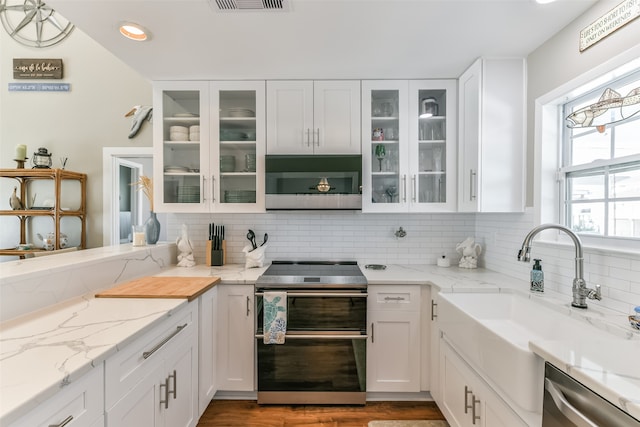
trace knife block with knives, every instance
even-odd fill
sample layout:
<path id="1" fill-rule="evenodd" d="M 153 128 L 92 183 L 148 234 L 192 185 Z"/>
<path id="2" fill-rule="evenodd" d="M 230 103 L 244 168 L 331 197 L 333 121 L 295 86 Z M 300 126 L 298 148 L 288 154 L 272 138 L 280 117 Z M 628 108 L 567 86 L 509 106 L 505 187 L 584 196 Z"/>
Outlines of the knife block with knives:
<path id="1" fill-rule="evenodd" d="M 224 226 L 217 226 L 213 223 L 209 223 L 209 239 L 206 245 L 206 265 L 211 266 L 221 266 L 226 264 L 226 243 L 224 236 L 225 231 Z"/>

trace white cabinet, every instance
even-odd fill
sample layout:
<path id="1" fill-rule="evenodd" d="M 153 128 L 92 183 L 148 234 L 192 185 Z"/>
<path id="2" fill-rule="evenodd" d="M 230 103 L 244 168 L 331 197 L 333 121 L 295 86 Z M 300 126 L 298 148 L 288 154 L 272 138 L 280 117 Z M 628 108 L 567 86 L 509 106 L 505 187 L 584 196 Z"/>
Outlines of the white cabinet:
<path id="1" fill-rule="evenodd" d="M 217 371 L 216 375 L 219 390 L 228 391 L 254 391 L 255 342 L 254 305 L 254 285 L 226 285 L 218 285 L 218 314 Z"/>
<path id="2" fill-rule="evenodd" d="M 24 426 L 37 427 L 65 426 L 69 427 L 104 426 L 104 374 L 103 365 L 100 364 L 78 380 L 60 390 L 57 394 L 46 401 L 33 410 L 27 415 L 10 424 L 8 427 L 20 427 Z"/>
<path id="3" fill-rule="evenodd" d="M 421 351 L 420 316 L 421 302 L 419 285 L 368 285 L 368 310 L 367 315 L 370 329 L 367 350 L 367 392 L 419 392 L 421 388 Z"/>
<path id="4" fill-rule="evenodd" d="M 257 212 L 264 211 L 265 97 L 265 81 L 221 82 L 196 82 L 154 82 L 154 210 L 161 212 Z"/>
<path id="5" fill-rule="evenodd" d="M 168 427 L 187 427 L 196 425 L 198 418 L 198 406 L 196 381 L 198 377 L 197 304 L 191 304 L 181 310 L 105 362 L 105 383 L 106 425 L 117 427 L 157 426 Z"/>
<path id="6" fill-rule="evenodd" d="M 438 292 L 432 289 L 430 294 L 429 307 L 423 311 L 424 318 L 429 318 L 430 339 L 429 360 L 429 390 L 434 400 L 441 405 L 440 361 L 440 342 L 441 332 L 438 323 L 438 315 L 437 311 L 438 303 Z"/>
<path id="7" fill-rule="evenodd" d="M 458 207 L 461 212 L 522 212 L 525 204 L 526 85 L 526 66 L 524 58 L 481 59 L 476 60 L 459 78 L 459 149 L 459 172 Z"/>
<path id="8" fill-rule="evenodd" d="M 199 314 L 198 331 L 198 391 L 198 413 L 200 417 L 203 414 L 217 391 L 216 374 L 217 328 L 217 307 L 218 301 L 217 294 L 218 287 L 214 286 L 198 298 L 198 310 Z"/>
<path id="9" fill-rule="evenodd" d="M 427 80 L 391 81 L 362 81 L 362 142 L 363 164 L 363 212 L 427 212 L 454 211 L 456 203 L 456 82 L 452 80 Z"/>
<path id="10" fill-rule="evenodd" d="M 523 427 L 527 425 L 475 372 L 455 351 L 445 340 L 440 339 L 440 379 L 442 387 L 441 400 L 437 402 L 441 410 L 452 427 L 478 426 L 483 427 Z"/>
<path id="11" fill-rule="evenodd" d="M 360 81 L 339 81 L 267 81 L 267 154 L 360 154 Z"/>

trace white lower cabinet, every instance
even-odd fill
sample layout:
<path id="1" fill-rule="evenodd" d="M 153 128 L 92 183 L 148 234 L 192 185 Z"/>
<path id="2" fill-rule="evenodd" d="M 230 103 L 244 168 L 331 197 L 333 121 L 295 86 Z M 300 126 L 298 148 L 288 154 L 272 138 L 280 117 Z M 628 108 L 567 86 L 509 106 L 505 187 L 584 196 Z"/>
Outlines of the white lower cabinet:
<path id="1" fill-rule="evenodd" d="M 83 427 L 88 426 L 93 427 L 104 426 L 104 374 L 103 365 L 101 364 L 79 379 L 64 388 L 54 396 L 23 417 L 12 423 L 7 427 L 20 427 L 24 426 L 35 427 L 54 427 L 58 426 L 75 427 Z"/>
<path id="2" fill-rule="evenodd" d="M 368 285 L 368 309 L 369 337 L 367 349 L 367 392 L 419 392 L 421 387 L 421 339 L 420 328 L 421 314 L 420 285 Z"/>
<path id="3" fill-rule="evenodd" d="M 254 302 L 254 285 L 218 285 L 218 307 L 217 374 L 217 388 L 222 391 L 233 391 L 254 392 L 255 345 Z"/>
<path id="4" fill-rule="evenodd" d="M 436 400 L 441 410 L 452 427 L 478 426 L 483 427 L 523 427 L 527 425 L 457 353 L 444 339 L 440 339 L 440 373 L 441 391 L 440 398 Z"/>
<path id="5" fill-rule="evenodd" d="M 185 427 L 196 426 L 198 419 L 197 381 L 198 375 L 198 304 L 190 304 L 181 310 L 105 362 L 105 383 L 106 425 L 116 427 L 160 426 L 165 427 Z"/>
<path id="6" fill-rule="evenodd" d="M 198 328 L 198 365 L 199 369 L 198 376 L 198 413 L 200 417 L 204 412 L 213 398 L 217 390 L 216 377 L 217 324 L 217 293 L 218 287 L 214 286 L 198 298 L 199 319 Z"/>

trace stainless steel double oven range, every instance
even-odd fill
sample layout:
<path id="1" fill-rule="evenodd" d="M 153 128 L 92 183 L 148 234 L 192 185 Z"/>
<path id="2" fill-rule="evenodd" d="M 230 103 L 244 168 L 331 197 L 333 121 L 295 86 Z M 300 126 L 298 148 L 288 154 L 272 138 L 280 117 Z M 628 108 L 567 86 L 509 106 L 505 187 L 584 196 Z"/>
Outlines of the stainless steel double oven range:
<path id="1" fill-rule="evenodd" d="M 342 262 L 308 261 L 304 262 L 274 261 L 256 283 L 255 288 L 258 404 L 366 404 L 367 281 L 356 262 Z M 287 300 L 286 308 L 287 326 L 284 344 L 264 344 L 263 301 L 265 294 L 271 291 L 286 292 Z"/>

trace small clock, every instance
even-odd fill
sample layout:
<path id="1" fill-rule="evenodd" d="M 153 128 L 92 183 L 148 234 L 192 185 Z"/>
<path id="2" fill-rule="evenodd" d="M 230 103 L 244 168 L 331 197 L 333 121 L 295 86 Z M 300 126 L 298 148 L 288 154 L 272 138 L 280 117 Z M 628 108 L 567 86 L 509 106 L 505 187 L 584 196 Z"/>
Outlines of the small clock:
<path id="1" fill-rule="evenodd" d="M 62 41 L 72 32 L 74 25 L 58 14 L 41 0 L 0 0 L 0 21 L 7 32 L 14 40 L 26 46 L 40 48 L 52 46 Z"/>

